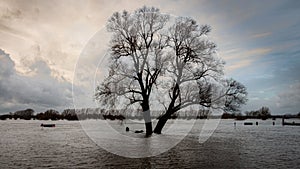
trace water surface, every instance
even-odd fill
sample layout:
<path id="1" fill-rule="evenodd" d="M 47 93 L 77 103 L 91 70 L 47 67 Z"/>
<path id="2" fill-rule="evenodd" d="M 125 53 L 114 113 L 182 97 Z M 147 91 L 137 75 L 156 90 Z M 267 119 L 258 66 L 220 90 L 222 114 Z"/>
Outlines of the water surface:
<path id="1" fill-rule="evenodd" d="M 0 121 L 0 168 L 115 168 L 119 167 L 124 168 L 298 168 L 300 165 L 300 127 L 294 126 L 281 126 L 279 118 L 273 127 L 272 120 L 260 121 L 262 120 L 245 120 L 248 121 L 259 122 L 259 126 L 244 126 L 242 121 L 237 121 L 236 127 L 233 126 L 234 120 L 222 120 L 213 135 L 205 142 L 201 144 L 198 141 L 198 137 L 203 124 L 205 120 L 198 120 L 192 131 L 179 144 L 167 151 L 157 156 L 144 158 L 128 158 L 116 155 L 106 151 L 91 140 L 82 128 L 79 122 L 75 121 L 59 121 L 49 122 L 57 124 L 55 128 L 41 128 L 39 124 L 48 122 L 35 120 L 26 121 L 24 120 L 14 120 Z M 121 125 L 116 121 L 111 123 L 121 129 L 130 124 L 125 124 Z M 184 128 L 190 121 L 181 122 L 182 127 Z M 159 137 L 171 137 L 167 132 Z M 114 143 L 113 138 L 110 142 Z"/>

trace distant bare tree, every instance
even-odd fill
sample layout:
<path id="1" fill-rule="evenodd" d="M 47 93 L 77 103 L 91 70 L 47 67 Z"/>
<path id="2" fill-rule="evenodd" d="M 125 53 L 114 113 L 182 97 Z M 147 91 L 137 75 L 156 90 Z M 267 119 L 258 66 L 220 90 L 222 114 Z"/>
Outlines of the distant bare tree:
<path id="1" fill-rule="evenodd" d="M 227 79 L 225 85 L 225 99 L 224 111 L 229 112 L 234 112 L 239 111 L 241 105 L 245 104 L 247 100 L 247 91 L 245 86 L 239 82 L 238 82 L 233 79 Z"/>
<path id="2" fill-rule="evenodd" d="M 24 110 L 17 111 L 14 113 L 14 117 L 17 118 L 29 120 L 31 119 L 34 113 L 34 110 L 32 109 L 28 109 Z"/>
<path id="3" fill-rule="evenodd" d="M 252 111 L 248 112 L 250 111 L 245 112 L 246 116 L 254 117 L 258 118 L 262 118 L 265 119 L 271 117 L 271 112 L 269 108 L 264 106 L 258 110 Z"/>

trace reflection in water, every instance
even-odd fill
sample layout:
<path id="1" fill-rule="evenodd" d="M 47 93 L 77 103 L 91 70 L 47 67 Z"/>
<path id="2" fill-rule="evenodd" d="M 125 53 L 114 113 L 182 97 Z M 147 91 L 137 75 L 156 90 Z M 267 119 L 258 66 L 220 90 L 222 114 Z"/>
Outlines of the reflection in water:
<path id="1" fill-rule="evenodd" d="M 152 137 L 145 138 L 145 133 L 140 133 L 138 134 L 134 132 L 136 129 L 140 129 L 144 127 L 144 123 L 134 123 L 126 124 L 126 126 L 134 130 L 130 132 L 126 132 L 125 125 L 121 125 L 115 121 L 91 120 L 87 121 L 83 121 L 80 123 L 82 127 L 86 133 L 97 145 L 106 150 L 114 154 L 126 157 L 135 158 L 141 158 L 155 156 L 165 152 L 177 145 L 189 132 L 192 128 L 195 120 L 186 121 L 184 120 L 178 120 L 174 121 L 170 120 L 171 124 L 166 126 L 165 135 L 159 135 L 153 134 Z"/>

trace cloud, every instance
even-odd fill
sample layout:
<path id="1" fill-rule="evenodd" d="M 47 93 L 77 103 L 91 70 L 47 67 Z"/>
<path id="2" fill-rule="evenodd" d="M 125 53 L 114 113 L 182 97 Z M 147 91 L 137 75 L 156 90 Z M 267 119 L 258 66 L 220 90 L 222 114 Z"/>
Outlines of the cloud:
<path id="1" fill-rule="evenodd" d="M 12 19 L 21 18 L 22 13 L 21 12 L 20 10 L 16 9 L 12 10 L 8 8 L 5 9 L 1 8 L 1 11 L 0 18 L 4 20 L 8 20 Z"/>
<path id="2" fill-rule="evenodd" d="M 252 38 L 262 38 L 268 36 L 269 36 L 273 33 L 271 32 L 263 32 L 265 33 L 260 33 L 252 35 Z"/>
<path id="3" fill-rule="evenodd" d="M 37 108 L 41 105 L 59 105 L 65 101 L 40 99 L 40 95 L 53 98 L 40 88 L 45 87 L 56 95 L 66 95 L 65 99 L 69 101 L 70 85 L 74 78 L 77 83 L 86 83 L 74 89 L 83 96 L 76 100 L 89 105 L 93 92 L 93 82 L 90 76 L 94 75 L 95 68 L 90 65 L 99 63 L 97 56 L 86 58 L 81 52 L 85 49 L 85 45 L 106 22 L 113 12 L 125 10 L 132 11 L 144 5 L 158 7 L 162 12 L 182 16 L 190 16 L 194 18 L 201 24 L 210 24 L 213 29 L 211 36 L 218 46 L 220 55 L 228 63 L 225 67 L 227 74 L 244 83 L 247 87 L 260 91 L 270 86 L 277 88 L 271 93 L 276 95 L 280 93 L 279 86 L 283 83 L 287 85 L 299 80 L 299 51 L 298 51 L 300 31 L 299 17 L 295 17 L 299 12 L 299 1 L 286 2 L 275 0 L 271 3 L 248 1 L 239 2 L 231 1 L 216 1 L 198 0 L 186 2 L 182 1 L 129 1 L 125 0 L 75 1 L 39 1 L 35 0 L 19 1 L 0 1 L 0 45 L 9 55 L 10 60 L 2 50 L 1 57 L 6 56 L 6 60 L 2 58 L 1 71 L 1 109 L 10 107 L 14 109 L 36 103 Z M 73 77 L 73 70 L 79 59 L 82 71 L 77 73 L 82 77 Z M 264 95 L 259 95 L 255 98 L 260 106 Z M 22 103 L 21 95 L 35 95 L 30 98 L 25 97 Z M 9 91 L 5 100 L 2 92 Z M 3 81 L 10 82 L 9 86 Z M 17 88 L 27 89 L 22 91 Z M 43 104 L 38 102 L 44 100 Z"/>
<path id="4" fill-rule="evenodd" d="M 251 58 L 256 57 L 254 58 L 260 57 L 267 54 L 271 52 L 273 50 L 270 48 L 260 48 L 246 49 L 234 48 L 236 49 L 231 49 L 227 51 L 224 51 L 224 53 L 223 57 L 227 60 L 234 60 L 232 61 L 239 59 Z"/>
<path id="5" fill-rule="evenodd" d="M 278 108 L 283 110 L 282 114 L 283 113 L 291 113 L 296 114 L 294 113 L 300 112 L 300 104 L 299 106 L 300 100 L 300 83 L 296 83 L 287 87 L 285 90 L 278 94 L 278 95 L 276 98 L 276 105 Z"/>
<path id="6" fill-rule="evenodd" d="M 19 74 L 15 71 L 15 65 L 11 58 L 9 54 L 5 53 L 1 48 L 0 50 L 0 94 L 1 92 L 0 99 L 0 113 L 5 113 L 13 110 L 29 108 L 33 108 L 38 111 L 43 111 L 49 108 L 55 108 L 60 110 L 66 107 L 71 106 L 72 100 L 72 92 L 71 83 L 64 81 L 59 81 L 51 76 L 51 70 L 45 61 L 41 60 L 35 61 L 29 68 L 36 73 L 32 76 L 26 76 Z"/>
<path id="7" fill-rule="evenodd" d="M 4 77 L 9 77 L 16 72 L 15 71 L 13 68 L 15 65 L 14 63 L 4 51 L 0 49 L 0 68 L 1 66 L 0 72 L 1 78 Z"/>
<path id="8" fill-rule="evenodd" d="M 227 72 L 231 73 L 232 72 L 251 65 L 256 61 L 260 59 L 261 59 L 261 57 L 265 56 L 271 52 L 273 50 L 270 48 L 257 48 L 249 50 L 248 50 L 236 48 L 228 51 L 226 51 L 222 54 L 221 52 L 221 55 L 226 59 L 224 60 L 229 61 L 229 63 L 226 68 L 225 66 Z"/>
<path id="9" fill-rule="evenodd" d="M 226 67 L 227 72 L 229 72 L 240 69 L 241 68 L 251 65 L 251 63 L 254 61 L 249 59 L 247 60 L 241 60 L 237 62 L 234 64 L 232 64 Z"/>

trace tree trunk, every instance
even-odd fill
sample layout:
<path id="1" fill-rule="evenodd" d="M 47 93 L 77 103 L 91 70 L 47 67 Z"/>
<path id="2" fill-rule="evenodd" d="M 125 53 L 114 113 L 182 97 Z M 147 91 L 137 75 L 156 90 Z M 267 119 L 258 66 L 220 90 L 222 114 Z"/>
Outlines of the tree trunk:
<path id="1" fill-rule="evenodd" d="M 145 123 L 146 131 L 146 137 L 147 137 L 151 136 L 153 131 L 152 130 L 152 124 L 150 111 L 149 106 L 147 103 L 144 103 L 143 105 L 142 103 L 143 115 Z"/>
<path id="2" fill-rule="evenodd" d="M 150 114 L 150 110 L 146 111 L 143 112 L 145 124 L 146 130 L 146 137 L 151 136 L 152 134 L 152 123 Z"/>
<path id="3" fill-rule="evenodd" d="M 149 123 L 145 123 L 146 129 L 146 137 L 148 137 L 152 135 L 152 122 L 147 122 Z"/>
<path id="4" fill-rule="evenodd" d="M 171 102 L 165 114 L 160 117 L 158 122 L 154 130 L 154 133 L 159 134 L 161 134 L 161 132 L 167 121 L 171 116 L 172 114 L 176 112 L 174 109 L 175 102 L 179 95 L 179 85 L 177 82 L 174 88 L 172 94 L 173 92 L 173 97 Z"/>
<path id="5" fill-rule="evenodd" d="M 167 121 L 169 119 L 171 114 L 167 112 L 167 113 L 160 117 L 158 122 L 154 130 L 154 133 L 159 134 L 161 134 L 161 132 Z"/>

